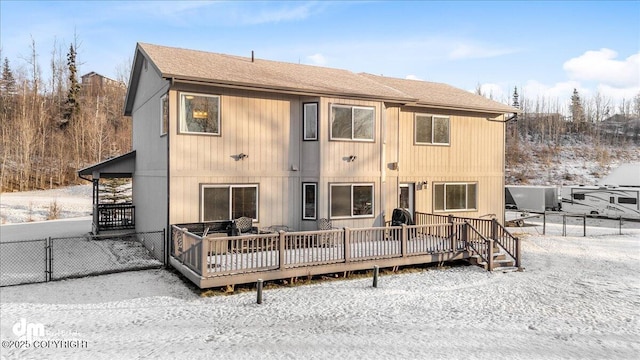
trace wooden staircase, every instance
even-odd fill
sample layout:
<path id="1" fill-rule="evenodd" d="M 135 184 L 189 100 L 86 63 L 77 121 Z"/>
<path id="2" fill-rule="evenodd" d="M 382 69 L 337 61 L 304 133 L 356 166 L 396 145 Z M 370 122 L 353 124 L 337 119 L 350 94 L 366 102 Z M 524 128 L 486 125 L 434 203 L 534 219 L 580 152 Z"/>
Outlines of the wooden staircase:
<path id="1" fill-rule="evenodd" d="M 489 263 L 483 259 L 482 255 L 478 254 L 471 256 L 468 261 L 473 265 L 479 266 L 486 270 L 490 271 L 494 271 L 511 272 L 519 270 L 514 259 L 509 255 L 507 253 L 498 243 L 499 242 L 494 242 L 493 250 L 493 254 L 492 268 L 489 268 Z"/>

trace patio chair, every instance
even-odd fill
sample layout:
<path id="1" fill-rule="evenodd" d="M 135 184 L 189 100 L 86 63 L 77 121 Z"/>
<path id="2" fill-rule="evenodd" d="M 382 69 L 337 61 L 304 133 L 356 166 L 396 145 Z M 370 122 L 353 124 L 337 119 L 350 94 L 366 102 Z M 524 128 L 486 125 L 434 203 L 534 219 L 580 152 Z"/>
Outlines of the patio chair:
<path id="1" fill-rule="evenodd" d="M 323 230 L 328 230 L 337 229 L 332 226 L 332 225 L 331 221 L 326 218 L 321 218 L 317 220 L 317 224 L 318 230 L 325 231 Z M 324 234 L 320 234 L 322 235 L 318 235 L 318 241 L 319 245 L 323 247 L 330 246 L 334 246 L 336 245 L 331 242 L 332 237 L 330 235 Z"/>
<path id="2" fill-rule="evenodd" d="M 248 217 L 241 217 L 235 220 L 235 225 L 238 231 L 238 235 L 246 234 L 250 233 L 253 229 L 253 219 Z"/>

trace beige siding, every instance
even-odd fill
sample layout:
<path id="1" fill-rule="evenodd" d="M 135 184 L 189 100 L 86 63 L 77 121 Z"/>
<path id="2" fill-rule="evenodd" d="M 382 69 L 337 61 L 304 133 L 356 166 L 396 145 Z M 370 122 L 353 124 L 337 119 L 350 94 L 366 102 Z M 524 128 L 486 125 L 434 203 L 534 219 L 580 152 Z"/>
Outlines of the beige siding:
<path id="1" fill-rule="evenodd" d="M 301 189 L 301 122 L 302 102 L 299 96 L 283 96 L 247 91 L 186 86 L 171 91 L 171 97 L 178 103 L 180 91 L 220 95 L 221 121 L 221 136 L 179 134 L 179 108 L 171 124 L 172 139 L 171 144 L 171 189 L 170 193 L 171 223 L 196 222 L 202 220 L 200 190 L 202 184 L 258 184 L 259 192 L 258 226 L 287 225 L 297 229 L 300 225 Z M 236 160 L 234 156 L 241 153 L 249 155 L 243 160 Z M 313 154 L 312 149 L 304 148 Z"/>
<path id="2" fill-rule="evenodd" d="M 136 207 L 136 231 L 157 231 L 165 228 L 167 223 L 167 153 L 168 149 L 167 136 L 161 136 L 161 97 L 168 91 L 169 82 L 161 78 L 152 66 L 148 66 L 146 70 L 142 69 L 139 85 L 133 107 L 133 148 L 136 152 L 136 166 L 133 179 L 133 202 Z M 171 104 L 173 109 L 175 104 Z"/>
<path id="3" fill-rule="evenodd" d="M 418 212 L 433 212 L 433 182 L 478 182 L 478 211 L 453 213 L 459 216 L 476 217 L 493 214 L 503 221 L 504 197 L 504 124 L 499 122 L 490 122 L 482 115 L 459 112 L 446 112 L 428 109 L 390 107 L 386 112 L 387 119 L 395 119 L 387 122 L 387 140 L 388 144 L 386 154 L 388 163 L 398 161 L 398 171 L 388 170 L 386 178 L 389 195 L 386 204 L 387 218 L 392 209 L 397 206 L 397 188 L 399 183 L 408 183 L 427 182 L 427 189 L 415 190 L 415 205 Z M 414 117 L 416 113 L 448 116 L 450 120 L 450 145 L 414 145 Z"/>

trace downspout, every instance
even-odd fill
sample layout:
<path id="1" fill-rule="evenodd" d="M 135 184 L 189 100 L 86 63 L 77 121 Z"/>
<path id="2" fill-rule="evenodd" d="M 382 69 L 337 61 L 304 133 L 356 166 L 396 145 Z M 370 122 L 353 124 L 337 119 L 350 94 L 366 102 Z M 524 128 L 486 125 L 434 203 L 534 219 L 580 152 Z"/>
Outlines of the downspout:
<path id="1" fill-rule="evenodd" d="M 380 189 L 379 189 L 381 196 L 380 195 L 381 202 L 380 206 L 381 208 L 382 222 L 381 226 L 384 226 L 386 221 L 386 155 L 386 107 L 384 102 L 381 102 L 381 129 L 380 133 L 381 141 L 381 165 L 380 163 L 381 168 Z"/>
<path id="2" fill-rule="evenodd" d="M 166 187 L 166 221 L 165 244 L 165 266 L 168 266 L 171 247 L 170 239 L 172 239 L 170 223 L 170 152 L 170 144 L 172 129 L 172 125 L 174 122 L 171 115 L 172 113 L 171 101 L 170 92 L 173 88 L 175 83 L 175 78 L 171 76 L 170 83 L 170 87 L 167 93 L 168 100 L 169 104 L 169 125 L 167 133 L 166 162 L 167 160 Z M 176 110 L 178 107 L 176 105 Z"/>

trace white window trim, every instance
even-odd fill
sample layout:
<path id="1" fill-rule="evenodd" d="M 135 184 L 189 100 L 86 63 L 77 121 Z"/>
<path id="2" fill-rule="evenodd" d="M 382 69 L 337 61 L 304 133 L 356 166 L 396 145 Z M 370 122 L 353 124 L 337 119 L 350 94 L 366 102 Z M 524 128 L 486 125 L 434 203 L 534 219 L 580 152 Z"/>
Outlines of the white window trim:
<path id="1" fill-rule="evenodd" d="M 200 205 L 201 213 L 200 218 L 201 222 L 205 222 L 204 217 L 204 190 L 208 188 L 229 188 L 229 197 L 228 201 L 229 211 L 229 220 L 233 220 L 231 218 L 232 212 L 233 188 L 256 188 L 256 218 L 253 219 L 254 222 L 258 222 L 259 218 L 259 207 L 260 195 L 259 184 L 201 184 Z"/>
<path id="2" fill-rule="evenodd" d="M 478 199 L 478 182 L 441 182 L 433 184 L 433 212 L 462 212 L 477 211 Z M 466 185 L 465 192 L 465 209 L 448 209 L 446 202 L 446 189 L 448 185 Z M 438 185 L 444 185 L 444 191 L 443 195 L 444 197 L 443 201 L 444 209 L 440 210 L 435 210 L 436 194 L 436 189 Z M 469 195 L 468 186 L 471 185 L 475 185 L 476 189 L 476 197 L 475 201 L 476 207 L 474 208 L 468 208 L 469 200 Z"/>
<path id="3" fill-rule="evenodd" d="M 329 116 L 331 117 L 329 126 L 330 126 L 330 140 L 343 141 L 366 142 L 375 142 L 376 130 L 375 132 L 376 124 L 376 111 L 375 107 L 371 107 L 350 105 L 334 104 L 330 104 Z M 332 109 L 335 107 L 347 108 L 351 108 L 351 138 L 337 138 L 333 136 L 333 122 L 334 122 Z M 354 110 L 359 109 L 373 110 L 372 135 L 372 139 L 355 138 L 354 135 Z"/>
<path id="4" fill-rule="evenodd" d="M 417 145 L 447 146 L 450 145 L 451 139 L 451 121 L 449 116 L 437 115 L 420 113 L 416 113 L 414 117 L 414 144 Z M 418 122 L 417 118 L 420 117 L 431 117 L 431 142 L 419 142 L 417 138 L 417 132 L 418 134 L 417 127 Z M 449 120 L 448 121 L 448 142 L 444 143 L 435 143 L 434 138 L 435 133 L 434 128 L 435 118 L 445 119 Z"/>
<path id="5" fill-rule="evenodd" d="M 341 219 L 364 218 L 371 218 L 375 217 L 375 183 L 334 183 L 329 185 L 329 219 Z M 335 186 L 350 186 L 350 208 L 351 216 L 334 216 L 331 214 L 332 202 L 331 203 L 332 195 L 332 188 Z M 353 190 L 355 186 L 371 186 L 371 214 L 363 215 L 353 215 L 353 202 L 354 190 Z"/>
<path id="6" fill-rule="evenodd" d="M 302 185 L 302 219 L 305 220 L 316 220 L 317 218 L 317 194 L 318 196 L 317 187 L 317 183 L 313 182 L 303 182 Z M 309 186 L 313 186 L 314 192 L 314 216 L 312 217 L 306 216 L 306 187 Z"/>
<path id="7" fill-rule="evenodd" d="M 164 136 L 167 135 L 170 126 L 169 125 L 170 119 L 171 118 L 167 119 L 167 130 L 168 131 L 164 132 L 164 115 L 165 117 L 164 108 L 164 103 L 165 99 L 167 102 L 169 101 L 168 94 L 166 94 L 160 97 L 160 114 L 161 112 L 160 121 L 160 136 Z M 169 114 L 165 114 L 168 116 L 170 115 L 170 111 Z"/>
<path id="8" fill-rule="evenodd" d="M 319 120 L 318 103 L 316 102 L 303 103 L 303 141 L 314 141 L 318 140 L 318 133 L 319 129 L 318 124 Z M 307 137 L 307 107 L 315 107 L 315 114 L 316 118 L 315 123 L 315 137 Z"/>
<path id="9" fill-rule="evenodd" d="M 179 134 L 188 134 L 216 136 L 221 136 L 221 111 L 222 104 L 220 95 L 215 95 L 198 93 L 184 92 L 179 93 L 180 104 L 179 127 Z M 203 132 L 193 132 L 186 130 L 185 117 L 186 106 L 185 102 L 186 96 L 190 96 L 207 97 L 217 98 L 218 102 L 218 108 L 217 119 L 218 131 L 217 133 Z"/>

